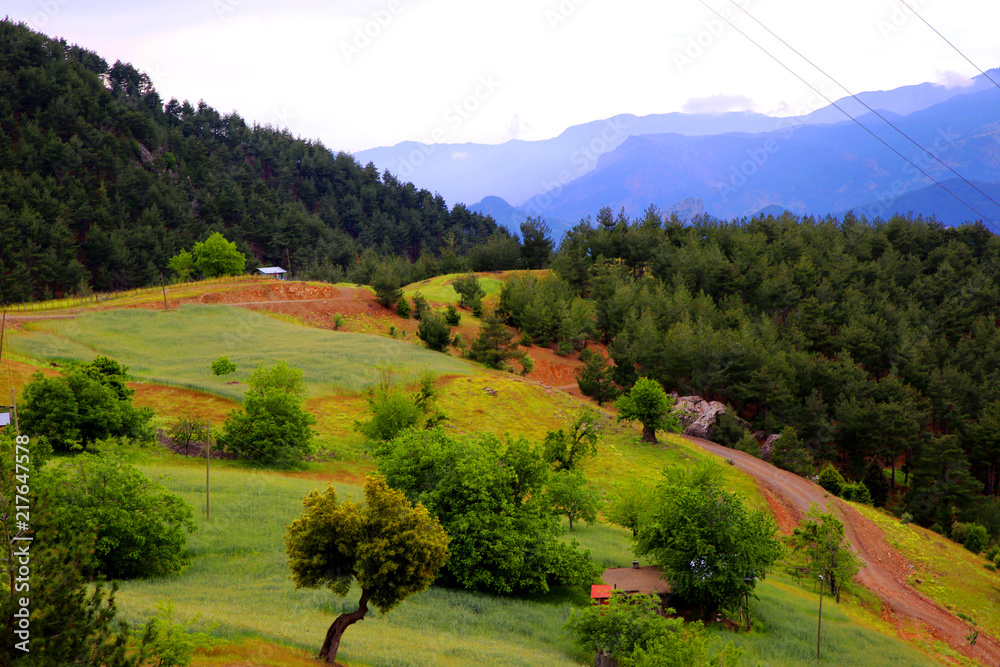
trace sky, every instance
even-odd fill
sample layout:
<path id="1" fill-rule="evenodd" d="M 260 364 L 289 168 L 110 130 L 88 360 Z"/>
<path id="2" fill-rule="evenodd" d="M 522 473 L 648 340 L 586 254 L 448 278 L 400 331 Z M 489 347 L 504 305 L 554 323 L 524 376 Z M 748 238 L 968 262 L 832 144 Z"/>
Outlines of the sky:
<path id="1" fill-rule="evenodd" d="M 800 115 L 824 104 L 806 86 L 697 0 L 297 0 L 5 0 L 0 12 L 52 37 L 61 37 L 98 53 L 110 63 L 120 59 L 149 74 L 163 98 L 202 100 L 223 113 L 235 111 L 249 121 L 286 127 L 295 135 L 322 141 L 328 148 L 353 152 L 403 141 L 500 143 L 512 139 L 535 140 L 554 137 L 570 126 L 623 113 L 714 112 L 749 110 L 776 115 Z M 835 98 L 846 94 L 754 23 L 740 6 L 852 91 L 882 90 L 929 81 L 961 86 L 978 71 L 907 9 L 915 10 L 984 70 L 1000 66 L 1000 1 L 983 0 L 703 0 L 805 78 Z"/>

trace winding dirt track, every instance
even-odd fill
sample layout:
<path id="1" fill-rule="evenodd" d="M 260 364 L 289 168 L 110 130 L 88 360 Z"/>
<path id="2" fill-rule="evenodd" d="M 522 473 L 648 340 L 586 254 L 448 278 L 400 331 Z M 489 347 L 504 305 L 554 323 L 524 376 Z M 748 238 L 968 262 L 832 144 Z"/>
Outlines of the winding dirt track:
<path id="1" fill-rule="evenodd" d="M 903 629 L 907 621 L 921 625 L 923 631 L 946 643 L 954 650 L 988 667 L 1000 666 L 1000 646 L 994 637 L 981 631 L 974 647 L 965 638 L 969 630 L 969 625 L 923 595 L 908 584 L 907 575 L 912 566 L 888 544 L 878 527 L 844 502 L 832 497 L 818 485 L 747 454 L 702 439 L 686 436 L 687 440 L 716 455 L 733 461 L 736 466 L 756 478 L 773 505 L 777 503 L 776 514 L 783 530 L 788 531 L 809 509 L 811 503 L 836 511 L 844 521 L 846 535 L 867 565 L 858 573 L 857 580 L 881 599 L 891 614 L 900 635 L 905 639 L 913 639 L 912 633 Z"/>

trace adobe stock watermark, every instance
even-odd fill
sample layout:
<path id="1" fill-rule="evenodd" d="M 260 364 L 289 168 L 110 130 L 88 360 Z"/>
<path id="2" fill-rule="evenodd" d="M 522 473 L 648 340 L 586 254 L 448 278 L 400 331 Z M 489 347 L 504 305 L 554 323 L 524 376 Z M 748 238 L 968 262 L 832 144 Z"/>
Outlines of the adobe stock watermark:
<path id="1" fill-rule="evenodd" d="M 909 4 L 900 0 L 900 4 L 894 4 L 890 13 L 876 22 L 876 25 L 883 39 L 887 41 L 907 25 L 914 17 L 913 10 Z M 908 0 L 916 7 L 920 7 L 929 3 L 930 0 Z"/>
<path id="2" fill-rule="evenodd" d="M 233 13 L 242 5 L 244 0 L 213 0 L 211 6 L 216 15 L 217 19 L 222 20 L 229 14 Z"/>
<path id="3" fill-rule="evenodd" d="M 927 178 L 923 172 L 929 172 L 939 165 L 940 156 L 955 147 L 963 136 L 950 127 L 944 128 L 939 128 L 933 143 L 929 148 L 921 152 L 920 156 L 903 165 L 902 172 L 910 178 L 896 178 L 889 187 L 876 193 L 874 202 L 867 208 L 866 213 L 869 218 L 877 218 L 888 212 L 896 199 L 910 191 L 913 187 L 925 187 Z"/>
<path id="4" fill-rule="evenodd" d="M 734 14 L 728 7 L 724 7 L 718 11 L 723 18 L 714 15 L 702 21 L 702 29 L 689 37 L 683 46 L 673 51 L 672 59 L 678 72 L 682 74 L 708 51 L 731 27 L 726 21 L 734 19 Z M 749 9 L 749 0 L 733 0 L 735 4 L 745 10 Z"/>
<path id="5" fill-rule="evenodd" d="M 349 64 L 373 43 L 393 21 L 402 9 L 402 3 L 398 0 L 390 0 L 384 8 L 371 12 L 369 18 L 359 25 L 355 26 L 352 37 L 348 40 L 341 41 L 340 50 L 346 61 Z"/>
<path id="6" fill-rule="evenodd" d="M 43 28 L 53 19 L 59 14 L 62 8 L 70 4 L 71 0 L 40 0 L 38 4 L 39 11 L 33 13 L 28 22 L 32 28 L 39 31 Z"/>
<path id="7" fill-rule="evenodd" d="M 541 181 L 541 193 L 533 197 L 526 205 L 526 209 L 533 215 L 538 216 L 542 214 L 542 210 L 555 202 L 564 186 L 594 168 L 600 156 L 620 145 L 619 139 L 627 133 L 627 124 L 620 116 L 605 121 L 599 132 L 586 143 L 581 145 L 570 154 L 569 162 L 572 167 L 561 170 L 553 181 L 545 180 Z"/>
<path id="8" fill-rule="evenodd" d="M 558 4 L 546 9 L 544 15 L 551 31 L 555 31 L 563 24 L 570 20 L 576 13 L 588 0 L 561 0 Z"/>
<path id="9" fill-rule="evenodd" d="M 396 175 L 402 178 L 408 178 L 426 163 L 427 159 L 435 153 L 438 145 L 448 136 L 449 132 L 457 130 L 481 108 L 500 88 L 502 84 L 493 74 L 479 76 L 477 83 L 469 93 L 447 108 L 442 115 L 442 124 L 435 127 L 421 144 L 406 155 L 399 158 Z"/>

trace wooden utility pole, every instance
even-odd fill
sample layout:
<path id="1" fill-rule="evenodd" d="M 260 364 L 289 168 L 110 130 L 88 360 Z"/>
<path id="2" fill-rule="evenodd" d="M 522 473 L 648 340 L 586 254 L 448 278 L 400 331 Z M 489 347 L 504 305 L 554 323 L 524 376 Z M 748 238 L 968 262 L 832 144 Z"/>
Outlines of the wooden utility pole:
<path id="1" fill-rule="evenodd" d="M 210 498 L 209 475 L 210 466 L 211 446 L 210 420 L 206 420 L 206 439 L 207 443 L 206 456 L 206 521 L 210 521 Z"/>
<path id="2" fill-rule="evenodd" d="M 163 293 L 164 307 L 165 312 L 168 310 L 166 294 L 165 293 L 165 287 L 164 280 L 162 272 L 160 275 L 161 283 L 161 288 Z"/>
<path id="3" fill-rule="evenodd" d="M 288 271 L 289 279 L 293 278 L 292 277 L 292 269 L 290 261 L 289 249 L 286 246 L 286 262 L 288 266 Z"/>

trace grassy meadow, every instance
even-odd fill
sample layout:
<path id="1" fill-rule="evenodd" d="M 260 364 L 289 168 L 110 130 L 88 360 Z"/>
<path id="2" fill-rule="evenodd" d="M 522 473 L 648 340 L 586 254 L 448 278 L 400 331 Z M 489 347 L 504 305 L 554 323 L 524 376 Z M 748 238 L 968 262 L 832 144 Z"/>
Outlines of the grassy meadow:
<path id="1" fill-rule="evenodd" d="M 211 522 L 204 517 L 205 462 L 147 448 L 127 452 L 141 469 L 194 506 L 198 530 L 189 538 L 190 566 L 178 576 L 122 583 L 116 602 L 127 619 L 145 623 L 160 602 L 170 600 L 180 620 L 200 618 L 198 628 L 210 628 L 223 645 L 201 651 L 194 665 L 306 665 L 317 650 L 334 616 L 353 607 L 359 591 L 340 599 L 326 591 L 294 590 L 285 558 L 283 536 L 286 525 L 300 514 L 303 496 L 332 482 L 341 496 L 362 497 L 360 482 L 375 466 L 353 424 L 365 414 L 364 388 L 375 378 L 375 366 L 389 364 L 405 370 L 402 377 L 411 381 L 425 368 L 438 374 L 439 408 L 448 416 L 447 431 L 459 435 L 484 430 L 541 441 L 547 431 L 567 426 L 585 402 L 519 376 L 496 372 L 392 338 L 313 329 L 243 309 L 224 306 L 190 306 L 167 312 L 148 310 L 96 311 L 74 319 L 31 322 L 9 339 L 15 352 L 26 361 L 88 360 L 101 353 L 125 363 L 142 382 L 135 383 L 137 404 L 155 408 L 160 423 L 195 409 L 219 423 L 242 395 L 244 385 L 225 385 L 228 379 L 243 381 L 257 363 L 271 364 L 280 359 L 304 370 L 311 393 L 305 407 L 317 415 L 322 445 L 335 451 L 335 460 L 305 464 L 301 470 L 258 470 L 233 461 L 212 461 Z M 563 589 L 532 598 L 498 597 L 432 587 L 383 616 L 376 611 L 347 631 L 337 660 L 346 665 L 577 665 L 591 663 L 594 655 L 573 645 L 561 629 L 572 608 L 589 603 L 588 591 Z M 727 486 L 756 508 L 769 507 L 755 480 L 676 436 L 662 436 L 659 446 L 641 443 L 638 429 L 615 421 L 613 412 L 604 409 L 599 453 L 583 466 L 590 482 L 603 494 L 623 479 L 639 478 L 654 485 L 665 469 L 716 461 Z M 815 662 L 816 594 L 777 572 L 759 585 L 753 632 L 736 634 L 709 629 L 744 649 L 744 665 L 801 665 Z M 839 665 L 939 664 L 897 638 L 894 628 L 880 621 L 878 603 L 847 595 L 842 606 L 824 603 L 824 662 Z M 632 559 L 630 531 L 601 523 L 579 526 L 562 540 L 576 539 L 600 565 L 621 567 Z M 240 366 L 238 373 L 225 379 L 210 375 L 209 362 L 223 353 Z M 431 300 L 449 301 L 447 280 L 435 279 L 419 289 Z M 19 377 L 26 379 L 30 366 L 18 363 Z M 984 611 L 982 623 L 997 621 Z"/>
<path id="2" fill-rule="evenodd" d="M 413 378 L 426 368 L 436 373 L 466 375 L 475 372 L 471 363 L 390 338 L 315 329 L 296 325 L 244 309 L 227 306 L 186 306 L 168 312 L 140 309 L 93 312 L 77 318 L 34 322 L 24 325 L 28 332 L 11 337 L 11 347 L 16 354 L 46 361 L 88 361 L 99 355 L 108 355 L 129 366 L 134 377 L 150 382 L 189 388 L 239 400 L 246 387 L 226 381 L 244 381 L 257 364 L 272 364 L 279 359 L 303 370 L 312 395 L 339 390 L 358 392 L 377 379 L 377 367 L 389 365 L 406 368 Z M 210 373 L 211 360 L 224 354 L 239 367 L 235 374 L 219 378 Z"/>

